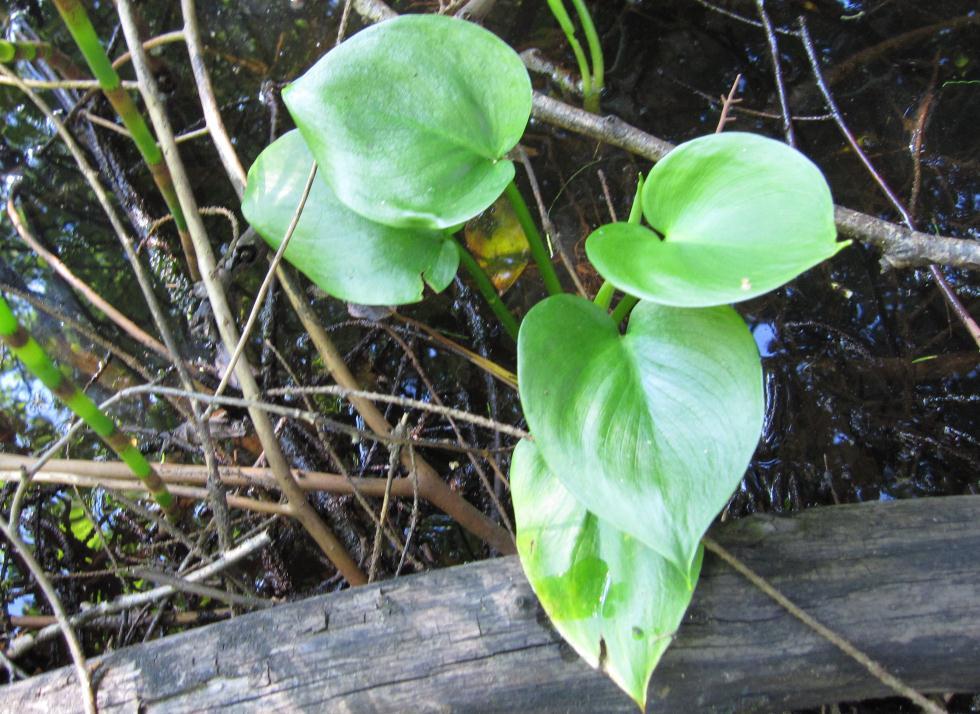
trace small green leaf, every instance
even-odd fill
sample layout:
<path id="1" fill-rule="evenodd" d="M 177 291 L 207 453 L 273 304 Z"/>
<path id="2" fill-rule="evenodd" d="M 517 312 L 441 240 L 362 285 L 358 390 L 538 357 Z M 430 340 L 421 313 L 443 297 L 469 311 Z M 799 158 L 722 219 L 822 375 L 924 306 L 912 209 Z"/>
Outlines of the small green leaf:
<path id="1" fill-rule="evenodd" d="M 514 450 L 510 478 L 517 529 L 517 547 L 526 576 L 557 630 L 591 666 L 601 668 L 644 709 L 649 678 L 671 640 L 691 600 L 701 563 L 701 549 L 694 559 L 688 580 L 657 553 L 588 511 L 549 470 L 533 442 L 521 441 Z"/>
<path id="2" fill-rule="evenodd" d="M 687 573 L 703 534 L 740 481 L 754 451 L 761 430 L 764 407 L 761 363 L 753 338 L 737 313 L 729 307 L 683 309 L 642 302 L 633 309 L 627 333 L 621 336 L 606 312 L 578 296 L 560 295 L 543 300 L 530 311 L 521 325 L 518 343 L 518 377 L 522 406 L 531 431 L 549 468 L 590 511 L 649 546 Z"/>
<path id="3" fill-rule="evenodd" d="M 351 209 L 372 220 L 395 226 L 451 227 L 472 218 L 493 203 L 514 176 L 513 164 L 504 158 L 522 136 L 531 111 L 531 83 L 519 56 L 498 37 L 472 23 L 437 15 L 406 15 L 367 28 L 332 50 L 283 92 L 283 99 L 337 197 Z"/>
<path id="4" fill-rule="evenodd" d="M 398 229 L 372 222 L 351 211 L 338 201 L 326 183 L 317 175 L 300 220 L 283 257 L 327 293 L 343 300 L 368 305 L 390 305 L 417 302 L 423 297 L 423 280 L 437 291 L 444 289 L 456 273 L 459 258 L 455 248 L 441 233 L 424 229 Z M 274 250 L 280 245 L 297 206 L 313 159 L 299 132 L 294 130 L 281 137 L 263 151 L 250 168 L 241 210 L 249 222 Z"/>
<path id="5" fill-rule="evenodd" d="M 688 307 L 720 305 L 749 299 L 774 289 L 838 252 L 850 242 L 836 242 L 833 201 L 821 171 L 801 153 L 780 142 L 748 133 L 724 133 L 699 138 L 679 146 L 651 170 L 642 193 L 644 218 L 664 239 L 645 227 L 616 223 L 601 227 L 590 235 L 586 245 L 587 255 L 601 274 L 622 291 L 661 304 Z"/>
<path id="6" fill-rule="evenodd" d="M 81 543 L 87 545 L 94 532 L 99 537 L 101 535 L 95 525 L 89 518 L 82 503 L 72 497 L 69 515 L 69 521 L 71 530 L 75 538 Z"/>

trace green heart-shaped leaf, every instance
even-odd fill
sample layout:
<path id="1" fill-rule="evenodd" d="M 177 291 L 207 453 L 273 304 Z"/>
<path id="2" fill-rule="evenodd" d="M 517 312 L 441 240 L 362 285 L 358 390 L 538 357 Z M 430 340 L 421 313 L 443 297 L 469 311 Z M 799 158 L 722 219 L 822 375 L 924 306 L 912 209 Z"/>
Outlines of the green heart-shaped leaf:
<path id="1" fill-rule="evenodd" d="M 701 564 L 700 549 L 689 573 L 690 582 L 657 553 L 588 511 L 548 469 L 533 442 L 521 441 L 515 449 L 509 476 L 517 528 L 517 546 L 525 574 L 557 630 L 591 666 L 601 668 L 645 710 L 648 681 L 690 603 Z"/>
<path id="2" fill-rule="evenodd" d="M 850 244 L 837 242 L 831 193 L 820 170 L 801 153 L 780 142 L 748 133 L 725 133 L 702 137 L 680 145 L 650 171 L 642 192 L 643 217 L 664 239 L 644 227 L 622 223 L 606 225 L 592 233 L 585 244 L 588 256 L 600 273 L 620 290 L 644 299 L 668 305 L 695 307 L 725 304 L 745 300 L 775 289 Z"/>
<path id="3" fill-rule="evenodd" d="M 609 316 L 595 305 L 577 296 L 561 295 L 545 299 L 529 312 L 521 325 L 518 343 L 518 377 L 521 400 L 527 422 L 549 468 L 572 494 L 603 520 L 633 536 L 687 572 L 695 556 L 700 538 L 741 480 L 761 432 L 764 406 L 760 357 L 745 323 L 731 307 L 686 309 L 641 302 L 633 310 L 626 335 L 621 336 Z"/>
<path id="4" fill-rule="evenodd" d="M 283 92 L 283 100 L 311 148 L 329 184 L 343 203 L 371 220 L 395 226 L 453 227 L 484 211 L 514 177 L 513 164 L 504 158 L 520 139 L 531 113 L 531 84 L 519 55 L 495 35 L 469 22 L 436 15 L 406 15 L 365 29 L 330 52 Z"/>
<path id="5" fill-rule="evenodd" d="M 372 222 L 352 211 L 339 202 L 327 184 L 317 176 L 297 226 L 284 254 L 285 259 L 300 270 L 325 292 L 341 299 L 367 305 L 389 305 L 410 303 L 421 300 L 425 281 L 436 291 L 444 290 L 456 273 L 459 258 L 455 245 L 441 233 L 424 229 L 399 229 Z M 280 245 L 299 202 L 313 159 L 299 132 L 294 130 L 281 137 L 263 151 L 250 168 L 241 211 L 252 226 L 275 250 Z"/>

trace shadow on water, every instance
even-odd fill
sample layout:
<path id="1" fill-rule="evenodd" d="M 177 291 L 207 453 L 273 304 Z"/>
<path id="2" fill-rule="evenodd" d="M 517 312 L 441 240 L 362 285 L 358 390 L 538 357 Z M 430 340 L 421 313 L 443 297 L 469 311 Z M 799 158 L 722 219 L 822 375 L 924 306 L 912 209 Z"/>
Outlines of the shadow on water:
<path id="1" fill-rule="evenodd" d="M 764 358 L 767 409 L 765 433 L 744 482 L 726 512 L 730 516 L 840 502 L 976 493 L 980 468 L 980 375 L 976 348 L 946 306 L 926 270 L 881 271 L 875 251 L 856 245 L 773 294 L 739 305 Z M 909 205 L 921 229 L 964 238 L 977 238 L 980 89 L 979 24 L 973 1 L 920 2 L 859 1 L 772 2 L 767 5 L 777 26 L 793 28 L 803 12 L 835 95 L 855 136 L 893 189 Z M 741 73 L 734 129 L 783 137 L 766 38 L 759 28 L 690 0 L 612 0 L 593 4 L 609 67 L 603 109 L 673 143 L 715 131 L 720 97 Z M 333 44 L 342 3 L 319 0 L 198 0 L 198 14 L 222 113 L 246 166 L 273 137 L 291 127 L 278 90 Z M 150 325 L 142 300 L 109 227 L 48 125 L 14 89 L 0 87 L 4 121 L 0 146 L 5 202 L 14 177 L 21 177 L 20 205 L 38 236 L 82 277 L 143 325 Z M 419 366 L 448 404 L 517 424 L 521 411 L 512 393 L 410 330 L 400 332 L 415 355 L 408 355 L 384 327 L 348 315 L 344 307 L 311 290 L 310 297 L 366 388 L 429 399 Z M 551 217 L 587 288 L 599 287 L 584 258 L 584 240 L 592 228 L 610 219 L 601 184 L 604 175 L 620 217 L 627 213 L 637 174 L 650 166 L 619 151 L 532 123 L 525 138 Z M 107 178 L 135 225 L 188 356 L 215 383 L 220 356 L 206 330 L 200 332 L 200 298 L 184 278 L 173 233 L 148 236 L 149 221 L 166 211 L 125 138 L 75 122 L 80 137 L 118 162 Z M 830 121 L 811 118 L 825 112 L 798 39 L 779 35 L 783 73 L 800 148 L 825 170 L 838 204 L 893 220 L 893 212 Z M 48 301 L 137 354 L 138 348 L 68 290 L 19 242 L 7 220 L 0 223 L 0 281 Z M 443 294 L 400 312 L 428 323 L 512 369 L 514 349 L 462 282 Z M 324 381 L 315 352 L 283 299 L 270 300 L 253 345 L 265 387 L 292 383 L 265 341 L 275 346 L 305 384 Z M 14 448 L 27 452 L 53 439 L 64 418 L 20 384 L 20 372 L 8 356 L 0 376 L 0 433 L 15 434 Z M 575 64 L 544 3 L 515 0 L 499 3 L 486 22 L 520 51 L 533 47 L 571 70 Z M 283 525 L 282 537 L 255 576 L 265 594 L 287 595 L 326 588 L 303 536 Z M 183 47 L 172 44 L 153 53 L 177 133 L 203 126 Z M 479 557 L 482 550 L 436 512 L 423 508 L 416 556 L 424 565 L 449 564 Z M 201 205 L 237 207 L 211 143 L 203 137 L 181 147 Z M 355 553 L 374 532 L 348 498 L 323 495 L 315 503 Z M 230 261 L 229 295 L 242 321 L 264 272 L 261 245 Z M 22 23 L 67 51 L 72 45 L 47 4 L 18 0 L 9 11 L 24 10 L 5 30 Z M 486 513 L 494 508 L 469 463 L 432 453 L 432 463 Z M 282 432 L 288 457 L 307 468 L 333 468 L 314 435 L 298 426 Z M 384 475 L 388 454 L 383 448 L 347 444 L 342 455 L 354 474 Z M 180 422 L 163 404 L 143 401 L 122 412 L 124 421 L 140 425 L 153 415 L 155 431 L 172 434 Z M 146 22 L 156 33 L 180 27 L 178 3 L 142 3 Z M 966 271 L 943 271 L 973 315 L 980 315 L 977 284 Z M 103 356 L 99 348 L 52 317 L 37 317 L 37 331 L 68 335 L 77 350 Z M 506 298 L 521 311 L 542 295 L 533 267 Z M 102 37 L 115 37 L 112 2 L 97 2 L 94 10 Z M 223 255 L 232 243 L 228 223 L 208 218 L 215 249 Z M 342 402 L 317 397 L 316 408 L 357 423 Z M 148 433 L 141 446 L 159 456 L 178 443 Z M 717 0 L 722 10 L 755 17 L 754 3 Z M 453 439 L 446 426 L 420 423 L 419 436 Z M 142 537 L 140 528 L 119 516 L 114 522 L 120 536 Z M 86 439 L 72 447 L 73 456 L 99 455 L 101 447 Z M 392 515 L 399 528 L 408 528 L 410 505 Z M 501 442 L 463 430 L 468 439 L 492 448 Z M 561 96 L 545 77 L 534 77 L 536 88 Z M 96 387 L 108 394 L 121 384 L 103 378 Z M 249 454 L 249 443 L 227 443 L 226 448 Z M 92 375 L 74 361 L 82 384 Z M 109 116 L 99 99 L 88 109 Z M 165 365 L 144 357 L 154 371 Z"/>

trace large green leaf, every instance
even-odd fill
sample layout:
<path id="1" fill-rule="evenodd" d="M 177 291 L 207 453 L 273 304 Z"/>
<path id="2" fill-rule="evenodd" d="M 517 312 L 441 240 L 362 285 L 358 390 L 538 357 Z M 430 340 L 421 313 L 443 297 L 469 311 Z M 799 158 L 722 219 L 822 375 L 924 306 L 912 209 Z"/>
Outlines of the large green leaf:
<path id="1" fill-rule="evenodd" d="M 517 528 L 517 545 L 524 570 L 534 590 L 557 630 L 591 666 L 601 668 L 644 709 L 649 677 L 668 646 L 690 602 L 701 565 L 700 549 L 687 580 L 660 555 L 590 512 L 551 474 L 533 442 L 521 441 L 516 448 L 509 473 Z"/>
<path id="2" fill-rule="evenodd" d="M 577 296 L 559 295 L 543 300 L 528 313 L 521 326 L 518 343 L 518 379 L 522 405 L 529 427 L 550 469 L 591 512 L 648 545 L 687 573 L 701 537 L 740 481 L 752 455 L 761 430 L 764 409 L 761 363 L 754 341 L 741 318 L 729 307 L 686 309 L 641 302 L 633 310 L 626 335 L 621 336 L 609 316 L 597 306 Z"/>
<path id="3" fill-rule="evenodd" d="M 802 154 L 780 142 L 748 133 L 725 133 L 702 137 L 679 146 L 652 169 L 643 188 L 642 201 L 645 221 L 665 238 L 641 226 L 618 223 L 603 226 L 591 234 L 586 244 L 587 254 L 599 272 L 620 290 L 644 299 L 668 305 L 692 307 L 717 305 L 746 300 L 776 288 L 850 244 L 837 242 L 831 193 L 820 170 Z"/>
<path id="4" fill-rule="evenodd" d="M 367 218 L 390 225 L 447 228 L 464 222 L 489 207 L 513 178 L 514 168 L 505 156 L 522 136 L 531 110 L 531 83 L 519 56 L 495 35 L 471 23 L 442 16 L 409 14 L 365 29 L 330 52 L 283 92 L 283 99 L 340 201 Z"/>
<path id="5" fill-rule="evenodd" d="M 317 176 L 298 224 L 283 257 L 327 293 L 344 300 L 369 305 L 389 305 L 415 302 L 421 299 L 425 281 L 436 291 L 445 289 L 458 268 L 458 254 L 454 246 L 442 233 L 424 229 L 399 229 L 372 222 L 352 211 L 339 202 L 327 184 Z M 299 132 L 294 130 L 281 137 L 263 151 L 250 168 L 242 210 L 249 223 L 274 249 L 279 247 L 297 206 L 313 159 Z"/>

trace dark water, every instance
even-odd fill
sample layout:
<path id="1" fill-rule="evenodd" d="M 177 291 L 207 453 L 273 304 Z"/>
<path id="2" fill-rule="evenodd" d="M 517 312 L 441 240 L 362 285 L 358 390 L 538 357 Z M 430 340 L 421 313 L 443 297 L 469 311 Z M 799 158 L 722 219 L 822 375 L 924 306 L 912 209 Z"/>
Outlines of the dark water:
<path id="1" fill-rule="evenodd" d="M 744 482 L 727 510 L 731 516 L 843 502 L 975 493 L 980 485 L 980 377 L 976 349 L 923 268 L 882 273 L 875 250 L 855 245 L 777 292 L 739 306 L 764 357 L 768 408 L 765 433 Z M 773 23 L 794 30 L 802 13 L 848 125 L 883 177 L 913 212 L 920 230 L 977 239 L 980 89 L 980 26 L 974 1 L 769 2 Z M 736 129 L 783 137 L 767 42 L 760 29 L 690 0 L 609 1 L 592 4 L 609 66 L 603 109 L 665 140 L 677 142 L 715 131 L 720 96 L 741 73 Z M 278 91 L 334 43 L 340 9 L 335 1 L 199 1 L 199 18 L 222 114 L 246 166 L 275 135 L 291 128 Z M 146 309 L 103 216 L 44 121 L 15 90 L 0 87 L 0 103 L 5 118 L 0 153 L 5 199 L 13 176 L 21 176 L 21 205 L 42 240 L 114 304 L 148 327 Z M 630 155 L 533 123 L 525 138 L 552 219 L 585 284 L 594 291 L 599 281 L 584 260 L 584 239 L 593 228 L 610 220 L 599 177 L 604 175 L 620 217 L 627 213 L 637 173 L 650 167 Z M 413 362 L 383 329 L 349 318 L 343 306 L 311 293 L 311 299 L 366 387 L 425 399 L 429 390 Z M 897 217 L 830 121 L 794 121 L 798 146 L 825 170 L 837 204 L 893 220 Z M 470 366 L 405 332 L 426 375 L 448 403 L 517 424 L 521 416 L 514 395 Z M 460 283 L 422 305 L 401 309 L 513 369 L 515 351 L 468 289 Z M 41 447 L 63 427 L 65 416 L 36 386 L 25 387 L 20 370 L 8 356 L 0 374 L 0 426 L 10 437 L 6 448 L 25 452 Z M 0 225 L 0 280 L 43 296 L 138 354 L 137 348 L 67 290 L 19 243 L 6 219 Z M 173 235 L 148 247 L 157 281 L 188 355 L 211 370 L 217 359 L 208 335 L 192 331 L 200 302 L 183 276 Z M 271 301 L 253 346 L 265 385 L 291 383 L 261 339 L 270 339 L 306 384 L 323 380 L 315 354 L 284 300 Z M 500 2 L 486 23 L 520 50 L 533 47 L 572 70 L 575 65 L 543 2 Z M 265 594 L 290 595 L 326 587 L 302 536 L 286 527 L 257 577 Z M 119 160 L 114 179 L 133 186 L 120 203 L 138 223 L 166 212 L 127 141 L 101 130 L 97 141 Z M 170 45 L 155 53 L 174 128 L 180 133 L 203 125 L 181 45 Z M 429 566 L 482 557 L 481 549 L 438 513 L 422 509 L 418 558 Z M 826 113 L 798 38 L 778 35 L 782 69 L 793 114 L 809 117 Z M 238 209 L 215 153 L 206 137 L 181 146 L 200 203 Z M 353 549 L 370 531 L 347 500 L 322 495 L 316 503 Z M 488 512 L 493 509 L 471 466 L 449 455 L 428 455 L 457 488 Z M 18 20 L 67 51 L 72 47 L 48 3 L 21 2 Z M 228 291 L 243 321 L 264 270 L 264 261 L 244 257 Z M 331 468 L 311 434 L 296 428 L 283 436 L 290 459 L 306 468 Z M 125 421 L 167 431 L 180 423 L 165 404 L 143 401 L 121 412 Z M 382 449 L 341 443 L 352 471 L 382 475 L 388 454 Z M 142 3 L 141 9 L 154 34 L 181 26 L 177 3 Z M 978 282 L 968 271 L 943 270 L 970 312 L 980 317 Z M 533 268 L 506 298 L 521 311 L 541 295 Z M 63 330 L 53 318 L 38 318 L 34 330 L 63 333 L 83 350 L 101 354 L 84 336 Z M 100 2 L 94 12 L 103 38 L 115 35 L 112 3 Z M 227 251 L 231 233 L 221 218 L 207 219 L 217 252 Z M 112 524 L 119 538 L 143 538 L 139 528 L 117 513 Z M 755 3 L 719 1 L 721 8 L 755 20 Z M 85 437 L 72 446 L 71 455 L 86 458 L 103 452 Z M 150 433 L 140 438 L 146 451 L 161 453 L 173 444 Z M 340 403 L 319 399 L 316 405 L 356 423 Z M 421 437 L 452 438 L 444 427 L 423 425 Z M 92 388 L 108 395 L 120 383 L 104 380 Z M 560 94 L 544 77 L 535 77 L 536 88 Z M 399 527 L 408 527 L 409 508 L 394 514 Z M 494 440 L 467 433 L 472 442 L 494 447 Z M 920 134 L 918 161 L 909 147 Z M 419 2 L 399 9 L 422 10 L 429 6 Z"/>

